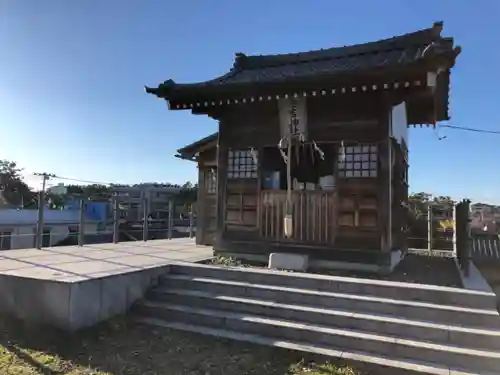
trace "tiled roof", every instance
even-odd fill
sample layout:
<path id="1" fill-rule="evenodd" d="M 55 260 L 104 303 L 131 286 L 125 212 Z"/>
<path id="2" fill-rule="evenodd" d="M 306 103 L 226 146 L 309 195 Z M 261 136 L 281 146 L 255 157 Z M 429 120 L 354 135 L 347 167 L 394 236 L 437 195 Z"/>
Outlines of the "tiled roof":
<path id="1" fill-rule="evenodd" d="M 453 49 L 453 38 L 441 38 L 442 23 L 435 23 L 432 28 L 373 42 L 344 47 L 340 47 L 297 53 L 273 55 L 249 56 L 237 52 L 233 68 L 227 74 L 204 82 L 188 84 L 178 84 L 171 80 L 167 80 L 156 88 L 146 88 L 147 92 L 169 100 L 188 95 L 201 95 L 225 89 L 258 84 L 270 84 L 288 81 L 301 80 L 316 77 L 332 76 L 347 73 L 367 71 L 411 64 L 426 58 L 445 53 L 451 53 Z"/>
<path id="2" fill-rule="evenodd" d="M 178 157 L 184 159 L 192 159 L 197 152 L 201 149 L 211 145 L 216 146 L 218 138 L 218 132 L 211 134 L 210 135 L 192 143 L 187 145 L 182 148 L 177 150 Z"/>

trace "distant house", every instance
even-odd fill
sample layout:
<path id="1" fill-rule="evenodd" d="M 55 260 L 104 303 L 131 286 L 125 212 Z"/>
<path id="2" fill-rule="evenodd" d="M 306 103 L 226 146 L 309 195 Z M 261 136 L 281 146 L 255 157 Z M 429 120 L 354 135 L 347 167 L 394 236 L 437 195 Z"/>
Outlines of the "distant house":
<path id="1" fill-rule="evenodd" d="M 500 207 L 493 205 L 481 203 L 471 205 L 471 227 L 472 231 L 477 232 L 484 232 L 492 234 L 498 234 L 500 230 Z"/>
<path id="2" fill-rule="evenodd" d="M 63 195 L 67 193 L 67 187 L 63 184 L 65 183 L 60 183 L 58 184 L 47 188 L 47 193 L 55 195 Z"/>
<path id="3" fill-rule="evenodd" d="M 144 204 L 147 203 L 147 209 L 151 217 L 159 219 L 168 217 L 168 213 L 169 201 L 183 189 L 178 186 L 174 186 L 151 183 L 144 183 L 132 186 L 125 186 L 113 185 L 111 188 L 112 194 L 121 198 L 121 203 L 127 215 L 127 220 L 134 221 L 143 219 Z"/>
<path id="4" fill-rule="evenodd" d="M 0 209 L 0 250 L 31 248 L 35 246 L 35 239 L 38 217 L 38 211 L 30 209 L 23 210 L 13 209 Z M 80 216 L 79 210 L 50 210 L 46 209 L 44 213 L 44 227 L 42 241 L 42 246 L 47 247 L 56 245 L 70 236 L 77 233 Z M 96 233 L 98 222 L 93 218 L 86 214 L 85 233 Z"/>

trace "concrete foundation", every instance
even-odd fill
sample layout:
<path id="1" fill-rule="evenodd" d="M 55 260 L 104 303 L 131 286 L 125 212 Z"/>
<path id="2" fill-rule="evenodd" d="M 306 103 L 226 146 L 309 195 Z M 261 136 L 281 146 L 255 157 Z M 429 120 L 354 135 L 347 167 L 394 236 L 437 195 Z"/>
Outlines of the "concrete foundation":
<path id="1" fill-rule="evenodd" d="M 212 248 L 194 245 L 194 239 L 183 239 L 91 245 L 82 247 L 73 246 L 38 249 L 29 249 L 6 251 L 0 253 L 0 313 L 16 317 L 32 323 L 46 324 L 69 331 L 73 331 L 90 326 L 116 315 L 125 313 L 133 303 L 142 298 L 147 290 L 156 284 L 160 276 L 168 273 L 170 264 L 181 262 L 196 262 L 212 257 Z"/>
<path id="2" fill-rule="evenodd" d="M 69 331 L 73 331 L 96 324 L 113 316 L 126 312 L 133 303 L 142 298 L 145 292 L 157 282 L 159 276 L 168 272 L 168 266 L 164 266 L 125 274 L 75 282 L 63 282 L 51 280 L 40 280 L 4 275 L 0 275 L 0 312 L 23 320 L 27 322 L 45 324 Z"/>
<path id="3" fill-rule="evenodd" d="M 497 306 L 500 312 L 500 262 L 496 261 L 493 259 L 488 259 L 490 260 L 478 261 L 473 263 L 492 289 L 495 294 L 496 294 Z"/>

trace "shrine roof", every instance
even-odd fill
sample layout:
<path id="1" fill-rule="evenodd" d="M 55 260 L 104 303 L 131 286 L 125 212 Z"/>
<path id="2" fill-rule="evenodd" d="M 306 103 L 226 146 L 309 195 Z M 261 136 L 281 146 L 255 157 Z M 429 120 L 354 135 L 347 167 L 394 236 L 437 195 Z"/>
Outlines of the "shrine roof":
<path id="1" fill-rule="evenodd" d="M 176 157 L 183 159 L 192 160 L 198 152 L 214 147 L 216 147 L 218 138 L 218 132 L 216 132 L 185 146 L 177 150 L 177 154 Z"/>
<path id="2" fill-rule="evenodd" d="M 174 101 L 189 97 L 207 98 L 220 92 L 244 87 L 294 81 L 301 82 L 312 78 L 327 77 L 338 75 L 399 67 L 417 63 L 422 60 L 430 59 L 439 56 L 449 57 L 452 65 L 456 56 L 460 51 L 460 47 L 453 47 L 453 38 L 446 38 L 441 36 L 443 25 L 441 21 L 429 28 L 406 34 L 372 42 L 341 47 L 337 47 L 304 52 L 272 55 L 246 55 L 242 53 L 237 53 L 231 71 L 221 76 L 204 82 L 183 84 L 179 84 L 170 79 L 164 82 L 155 88 L 146 87 L 146 92 L 170 101 Z"/>

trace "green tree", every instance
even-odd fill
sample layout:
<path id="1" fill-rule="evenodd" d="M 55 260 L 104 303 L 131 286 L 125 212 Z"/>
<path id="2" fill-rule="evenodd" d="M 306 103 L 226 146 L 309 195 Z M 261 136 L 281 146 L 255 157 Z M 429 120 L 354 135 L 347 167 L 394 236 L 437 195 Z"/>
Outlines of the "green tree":
<path id="1" fill-rule="evenodd" d="M 63 195 L 57 194 L 46 193 L 45 197 L 45 201 L 50 209 L 63 209 L 65 205 L 65 200 Z"/>
<path id="2" fill-rule="evenodd" d="M 5 203 L 17 207 L 21 207 L 35 204 L 37 195 L 31 189 L 23 180 L 21 175 L 22 169 L 18 167 L 17 163 L 9 160 L 0 160 L 0 190 L 2 199 Z"/>
<path id="3" fill-rule="evenodd" d="M 91 200 L 108 200 L 111 196 L 111 190 L 108 186 L 104 185 L 96 184 L 92 184 L 88 185 L 67 185 L 66 187 L 67 189 L 66 198 L 74 198 L 85 197 Z"/>
<path id="4" fill-rule="evenodd" d="M 178 205 L 182 205 L 184 213 L 185 214 L 189 213 L 190 206 L 196 202 L 197 198 L 198 187 L 197 184 L 193 184 L 189 181 L 188 181 L 181 186 L 180 185 L 181 190 L 177 193 L 174 199 Z"/>

